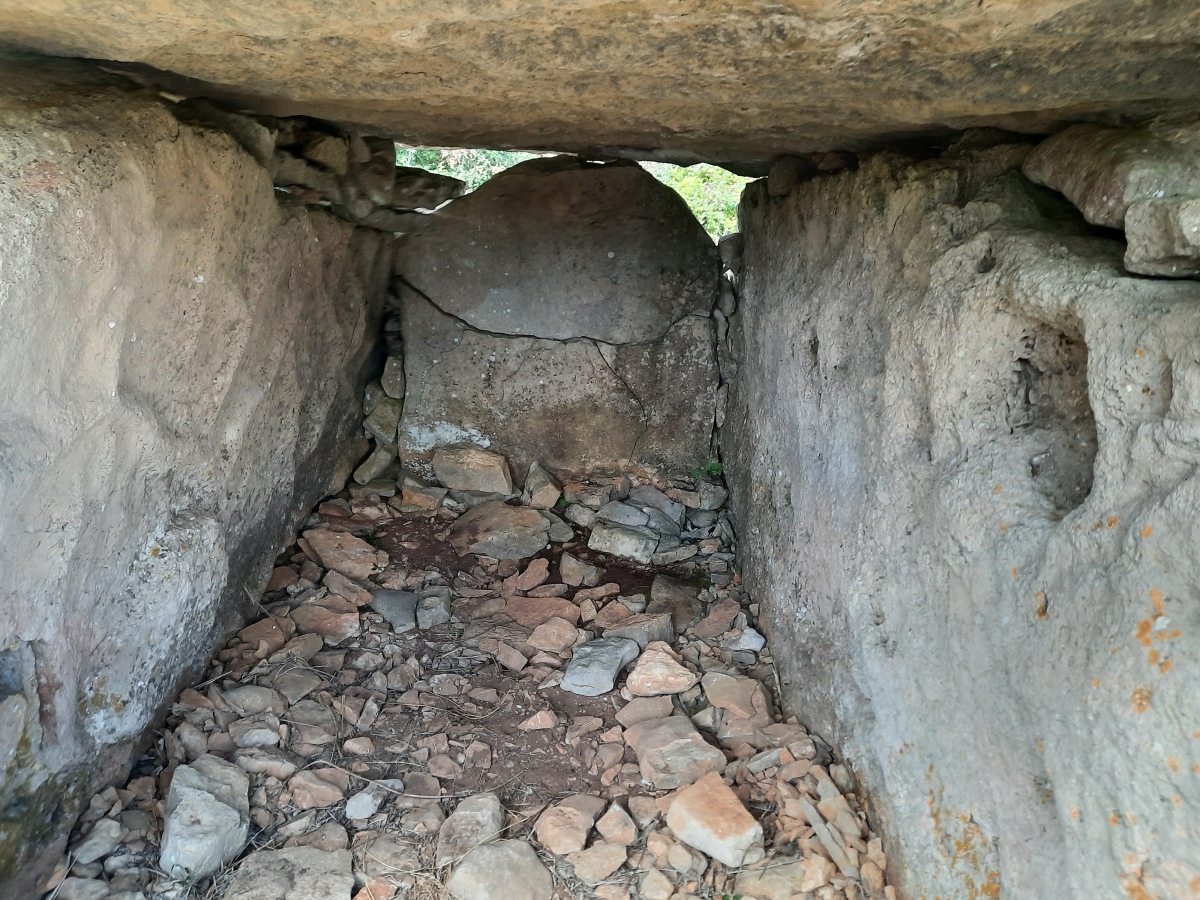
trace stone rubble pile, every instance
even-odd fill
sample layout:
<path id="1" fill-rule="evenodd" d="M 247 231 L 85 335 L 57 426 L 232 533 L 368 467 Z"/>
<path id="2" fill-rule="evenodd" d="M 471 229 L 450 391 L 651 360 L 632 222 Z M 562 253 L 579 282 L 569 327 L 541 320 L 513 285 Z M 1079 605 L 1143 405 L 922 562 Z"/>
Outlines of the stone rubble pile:
<path id="1" fill-rule="evenodd" d="M 396 145 L 392 139 L 347 131 L 325 121 L 300 117 L 249 116 L 224 110 L 203 99 L 190 99 L 176 105 L 174 112 L 181 120 L 217 128 L 230 134 L 269 171 L 276 189 L 305 203 L 319 206 L 357 225 L 391 233 L 411 233 L 428 228 L 427 213 L 463 194 L 467 186 L 460 180 L 414 168 L 396 166 Z"/>
<path id="2" fill-rule="evenodd" d="M 537 465 L 516 492 L 505 458 L 474 448 L 448 448 L 434 456 L 438 485 L 404 479 L 389 490 L 352 490 L 324 501 L 276 564 L 260 600 L 263 616 L 242 629 L 217 653 L 206 681 L 180 694 L 153 749 L 138 763 L 127 785 L 97 793 L 81 818 L 69 853 L 44 889 L 57 900 L 143 900 L 199 896 L 232 900 L 382 900 L 397 897 L 659 900 L 740 896 L 745 900 L 877 900 L 896 896 L 885 882 L 886 860 L 848 777 L 825 743 L 779 711 L 772 658 L 755 626 L 758 611 L 733 569 L 721 479 L 704 473 L 661 488 L 620 479 L 560 485 Z"/>

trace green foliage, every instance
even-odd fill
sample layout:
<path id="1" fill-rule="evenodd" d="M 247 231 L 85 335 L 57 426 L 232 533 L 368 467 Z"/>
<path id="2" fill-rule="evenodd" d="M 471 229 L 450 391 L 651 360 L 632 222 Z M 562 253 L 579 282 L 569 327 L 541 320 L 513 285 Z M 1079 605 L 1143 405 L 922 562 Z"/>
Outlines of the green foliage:
<path id="1" fill-rule="evenodd" d="M 501 171 L 540 154 L 514 151 L 471 149 L 403 148 L 397 146 L 396 159 L 397 165 L 424 169 L 431 172 L 452 176 L 466 182 L 468 190 L 474 190 L 494 175 Z"/>
<path id="2" fill-rule="evenodd" d="M 752 179 L 734 174 L 717 166 L 702 164 L 682 167 L 664 163 L 648 162 L 641 164 L 656 178 L 679 193 L 714 240 L 737 231 L 737 208 L 744 185 Z"/>
<path id="3" fill-rule="evenodd" d="M 693 470 L 691 474 L 695 479 L 706 475 L 711 476 L 722 476 L 724 473 L 723 464 L 714 459 L 710 459 L 706 464 Z"/>
<path id="4" fill-rule="evenodd" d="M 743 187 L 751 179 L 733 174 L 719 167 L 705 164 L 682 167 L 666 163 L 646 162 L 642 166 L 660 181 L 679 193 L 714 240 L 737 231 L 737 208 Z M 494 175 L 518 163 L 541 154 L 516 151 L 469 149 L 406 148 L 397 147 L 396 158 L 397 165 L 419 168 L 461 179 L 467 184 L 468 190 L 474 190 Z"/>

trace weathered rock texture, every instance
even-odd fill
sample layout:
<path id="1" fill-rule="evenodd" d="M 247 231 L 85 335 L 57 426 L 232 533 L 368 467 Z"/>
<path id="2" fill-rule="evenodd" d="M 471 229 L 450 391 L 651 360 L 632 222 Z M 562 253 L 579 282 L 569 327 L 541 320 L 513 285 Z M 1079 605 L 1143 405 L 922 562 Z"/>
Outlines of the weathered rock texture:
<path id="1" fill-rule="evenodd" d="M 709 457 L 718 382 L 712 310 L 718 296 L 720 265 L 716 247 L 679 196 L 634 164 L 590 165 L 562 157 L 532 160 L 500 174 L 476 192 L 427 217 L 433 223 L 423 233 L 403 237 L 396 257 L 407 393 L 399 431 L 400 455 L 406 465 L 421 465 L 437 447 L 456 444 L 485 446 L 506 456 L 521 475 L 536 461 L 562 473 L 646 469 L 672 473 L 686 473 Z"/>
<path id="2" fill-rule="evenodd" d="M 743 201 L 746 254 L 737 337 L 738 368 L 723 436 L 750 590 L 763 597 L 786 692 L 802 720 L 839 743 L 874 805 L 874 816 L 901 854 L 894 872 L 909 897 L 1182 897 L 1193 891 L 1200 873 L 1200 793 L 1194 730 L 1200 707 L 1193 674 L 1200 661 L 1197 464 L 1200 460 L 1200 284 L 1133 278 L 1121 268 L 1122 244 L 1087 235 L 1055 197 L 1016 173 L 1028 148 L 1008 146 L 918 164 L 890 154 L 869 159 L 857 172 L 819 177 L 776 199 L 756 183 Z"/>
<path id="3" fill-rule="evenodd" d="M 194 676 L 245 597 L 265 584 L 263 548 L 274 547 L 326 488 L 359 424 L 357 405 L 389 267 L 386 238 L 296 205 L 279 206 L 267 173 L 226 134 L 181 125 L 160 102 L 72 66 L 23 66 L 0 69 L 0 320 L 7 336 L 0 376 L 0 561 L 5 574 L 0 611 L 0 750 L 3 798 L 0 816 L 0 894 L 32 897 L 41 862 L 64 840 L 86 786 L 118 775 L 142 732 L 181 679 Z"/>
<path id="4" fill-rule="evenodd" d="M 661 340 L 675 322 L 690 314 L 707 315 L 717 300 L 719 264 L 716 247 L 680 196 L 635 163 L 589 164 L 569 155 L 529 160 L 498 174 L 468 196 L 430 217 L 431 226 L 401 242 L 396 259 L 396 271 L 443 311 L 484 332 L 555 339 L 591 338 L 614 345 Z"/>
<path id="5" fill-rule="evenodd" d="M 699 0 L 649 0 L 628 7 L 582 0 L 529 0 L 506 4 L 400 1 L 381 3 L 257 0 L 229 8 L 172 0 L 139 7 L 105 0 L 3 0 L 0 4 L 0 45 L 46 53 L 142 63 L 205 83 L 164 78 L 173 90 L 221 94 L 282 116 L 302 113 L 381 129 L 417 144 L 552 147 L 576 150 L 597 145 L 671 149 L 713 158 L 767 160 L 779 152 L 831 149 L 983 122 L 1037 130 L 1092 114 L 1146 114 L 1150 100 L 1196 102 L 1200 95 L 1200 64 L 1195 53 L 1200 11 L 1190 0 L 1132 4 L 1118 0 L 1041 0 L 1037 2 L 978 3 L 973 0 L 822 0 L 767 6 L 753 0 L 733 0 L 716 8 Z"/>

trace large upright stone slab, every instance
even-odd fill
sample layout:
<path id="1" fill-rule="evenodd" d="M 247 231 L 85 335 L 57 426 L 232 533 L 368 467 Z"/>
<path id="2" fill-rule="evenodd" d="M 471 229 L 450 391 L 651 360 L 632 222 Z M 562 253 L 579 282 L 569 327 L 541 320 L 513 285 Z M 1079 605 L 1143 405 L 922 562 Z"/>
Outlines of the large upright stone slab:
<path id="1" fill-rule="evenodd" d="M 397 273 L 447 313 L 482 331 L 562 340 L 585 337 L 616 344 L 661 340 L 673 323 L 689 314 L 707 315 L 716 301 L 720 265 L 715 245 L 678 194 L 637 165 L 625 162 L 601 165 L 580 162 L 572 156 L 530 160 L 498 174 L 474 192 L 432 215 L 432 225 L 420 235 L 410 235 L 401 243 L 395 263 Z"/>

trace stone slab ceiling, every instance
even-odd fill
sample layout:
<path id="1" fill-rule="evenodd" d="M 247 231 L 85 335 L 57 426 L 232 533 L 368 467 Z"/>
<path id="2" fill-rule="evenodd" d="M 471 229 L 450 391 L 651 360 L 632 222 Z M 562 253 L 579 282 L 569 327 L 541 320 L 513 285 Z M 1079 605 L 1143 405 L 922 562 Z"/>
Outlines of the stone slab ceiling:
<path id="1" fill-rule="evenodd" d="M 799 0 L 765 3 L 755 0 L 518 0 L 248 0 L 233 5 L 166 0 L 144 5 L 101 0 L 0 0 L 0 49 L 134 63 L 174 92 L 222 96 L 263 112 L 315 115 L 421 144 L 567 149 L 611 147 L 669 151 L 673 159 L 764 160 L 782 152 L 859 149 L 979 124 L 1042 132 L 1072 120 L 1139 117 L 1168 108 L 1200 106 L 1200 5 L 1191 0 Z"/>

